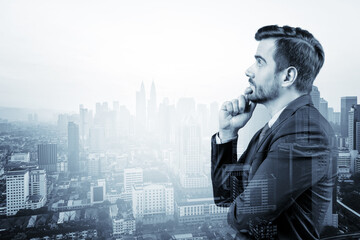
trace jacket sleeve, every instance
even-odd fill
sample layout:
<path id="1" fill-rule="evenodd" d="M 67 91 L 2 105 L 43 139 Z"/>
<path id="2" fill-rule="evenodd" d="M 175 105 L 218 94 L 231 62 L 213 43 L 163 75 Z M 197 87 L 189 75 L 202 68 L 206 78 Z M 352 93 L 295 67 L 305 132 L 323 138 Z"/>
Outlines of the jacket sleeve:
<path id="1" fill-rule="evenodd" d="M 211 141 L 211 172 L 214 201 L 217 206 L 228 207 L 232 203 L 231 193 L 228 182 L 229 180 L 229 176 L 226 176 L 225 169 L 226 164 L 233 164 L 237 162 L 237 138 L 229 142 L 222 144 L 216 144 L 216 134 L 213 134 Z"/>

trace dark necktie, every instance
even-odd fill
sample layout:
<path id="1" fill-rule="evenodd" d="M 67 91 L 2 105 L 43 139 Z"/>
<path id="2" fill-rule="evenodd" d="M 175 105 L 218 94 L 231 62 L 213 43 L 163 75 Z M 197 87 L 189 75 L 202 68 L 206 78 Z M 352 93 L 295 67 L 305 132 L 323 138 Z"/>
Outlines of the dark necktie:
<path id="1" fill-rule="evenodd" d="M 259 158 L 255 160 L 253 157 L 250 161 L 250 168 L 249 173 L 244 175 L 246 180 L 251 179 L 252 179 L 254 172 L 252 171 L 256 171 L 256 170 L 259 166 L 261 162 L 261 158 L 260 160 Z M 259 136 L 254 149 L 252 150 L 254 151 L 258 148 L 261 141 L 270 128 L 267 122 L 264 127 L 262 129 Z M 255 153 L 254 154 L 255 156 Z"/>
<path id="2" fill-rule="evenodd" d="M 259 144 L 267 132 L 270 128 L 268 123 L 267 122 L 261 131 L 260 136 L 259 134 L 258 144 Z"/>

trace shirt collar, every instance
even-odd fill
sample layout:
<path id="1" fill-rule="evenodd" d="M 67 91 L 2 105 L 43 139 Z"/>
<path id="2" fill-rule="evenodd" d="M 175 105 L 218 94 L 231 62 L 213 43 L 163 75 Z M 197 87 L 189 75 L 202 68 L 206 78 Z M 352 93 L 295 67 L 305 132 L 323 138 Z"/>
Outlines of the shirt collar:
<path id="1" fill-rule="evenodd" d="M 268 123 L 270 129 L 279 117 L 280 115 L 287 106 L 286 106 L 284 107 L 275 114 L 273 116 L 269 121 Z"/>

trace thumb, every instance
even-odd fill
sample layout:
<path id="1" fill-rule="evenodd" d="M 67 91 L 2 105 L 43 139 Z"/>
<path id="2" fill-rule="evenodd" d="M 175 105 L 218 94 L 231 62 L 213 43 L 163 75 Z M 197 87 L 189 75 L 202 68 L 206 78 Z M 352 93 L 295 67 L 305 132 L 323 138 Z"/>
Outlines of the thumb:
<path id="1" fill-rule="evenodd" d="M 250 105 L 249 110 L 249 114 L 252 114 L 255 109 L 257 104 L 251 101 L 249 101 Z"/>

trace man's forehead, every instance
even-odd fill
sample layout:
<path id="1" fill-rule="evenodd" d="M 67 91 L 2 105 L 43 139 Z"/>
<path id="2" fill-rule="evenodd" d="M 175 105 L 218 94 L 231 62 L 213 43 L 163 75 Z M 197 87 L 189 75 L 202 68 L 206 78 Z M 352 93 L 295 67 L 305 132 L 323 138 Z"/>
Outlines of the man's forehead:
<path id="1" fill-rule="evenodd" d="M 266 39 L 262 40 L 259 42 L 257 50 L 256 55 L 260 56 L 266 59 L 270 59 L 269 58 L 273 59 L 273 54 L 275 50 L 276 46 L 275 45 L 275 39 L 273 38 L 268 38 L 270 39 Z"/>

